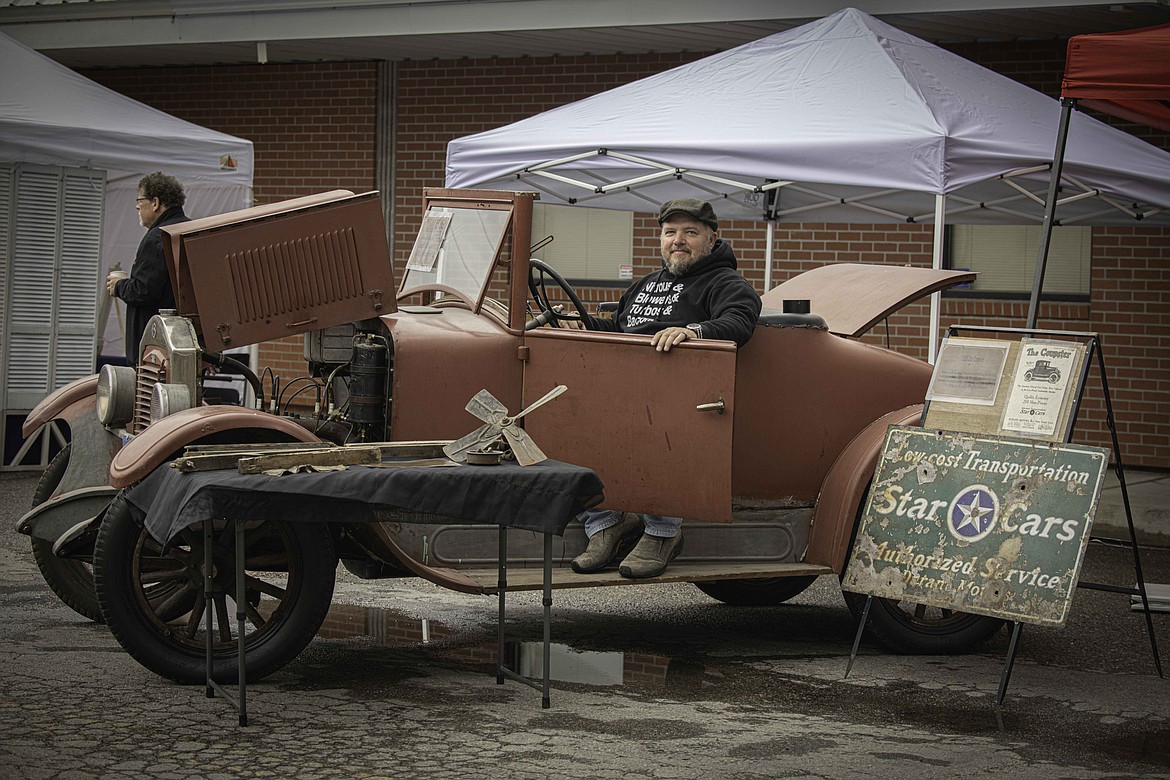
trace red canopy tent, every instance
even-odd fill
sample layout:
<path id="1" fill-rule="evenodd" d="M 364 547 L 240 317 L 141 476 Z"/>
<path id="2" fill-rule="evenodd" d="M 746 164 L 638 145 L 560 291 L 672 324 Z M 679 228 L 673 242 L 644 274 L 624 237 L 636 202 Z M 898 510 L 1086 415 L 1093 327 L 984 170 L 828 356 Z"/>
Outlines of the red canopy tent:
<path id="1" fill-rule="evenodd" d="M 1170 24 L 1132 30 L 1074 36 L 1069 40 L 1061 96 L 1062 110 L 1044 219 L 1044 226 L 1028 317 L 1027 328 L 1036 328 L 1039 301 L 1055 212 L 1071 112 L 1079 104 L 1128 120 L 1170 132 Z"/>
<path id="2" fill-rule="evenodd" d="M 1071 113 L 1078 103 L 1127 120 L 1170 131 L 1170 24 L 1117 32 L 1074 36 L 1069 40 L 1061 96 L 1062 112 L 1044 218 L 1044 227 L 1028 318 L 1028 329 L 1035 329 L 1045 264 L 1057 201 L 1065 146 Z M 1141 597 L 1156 668 L 1160 677 L 1162 671 L 1134 529 L 1108 388 L 1105 382 L 1105 367 L 1102 359 L 1099 365 L 1109 424 L 1113 439 L 1114 464 L 1126 510 L 1138 587 L 1128 592 Z M 1085 587 L 1109 588 L 1084 584 Z"/>
<path id="3" fill-rule="evenodd" d="M 1135 122 L 1170 131 L 1170 24 L 1153 27 L 1109 33 L 1082 35 L 1071 38 L 1068 45 L 1061 97 L 1080 100 L 1081 105 Z"/>

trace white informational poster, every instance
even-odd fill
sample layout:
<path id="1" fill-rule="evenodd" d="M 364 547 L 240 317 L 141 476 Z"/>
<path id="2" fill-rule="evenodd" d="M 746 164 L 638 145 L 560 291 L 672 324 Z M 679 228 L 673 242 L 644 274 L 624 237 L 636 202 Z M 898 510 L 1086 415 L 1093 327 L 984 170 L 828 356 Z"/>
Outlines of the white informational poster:
<path id="1" fill-rule="evenodd" d="M 1065 418 L 1065 411 L 1071 389 L 1078 385 L 1076 374 L 1084 352 L 1084 345 L 1069 342 L 1031 339 L 1022 339 L 1014 379 L 1000 426 L 1003 431 L 1030 436 L 1050 437 L 1054 435 Z"/>
<path id="2" fill-rule="evenodd" d="M 406 269 L 429 273 L 433 271 L 452 219 L 452 213 L 427 213 L 424 218 L 406 265 Z"/>
<path id="3" fill-rule="evenodd" d="M 950 401 L 967 404 L 991 405 L 995 403 L 1001 376 L 1007 357 L 1010 344 L 983 339 L 969 339 L 948 337 L 944 341 L 937 360 L 926 398 L 933 401 Z"/>

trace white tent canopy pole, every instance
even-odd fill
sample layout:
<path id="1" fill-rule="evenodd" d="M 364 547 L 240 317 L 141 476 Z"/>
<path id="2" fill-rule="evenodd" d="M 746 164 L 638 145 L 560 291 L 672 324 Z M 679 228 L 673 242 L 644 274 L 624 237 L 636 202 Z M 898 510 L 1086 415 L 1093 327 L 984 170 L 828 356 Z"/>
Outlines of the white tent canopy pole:
<path id="1" fill-rule="evenodd" d="M 934 219 L 932 268 L 942 270 L 944 263 L 943 253 L 945 242 L 946 196 L 939 193 L 936 197 L 936 205 Z M 937 291 L 931 294 L 930 303 L 928 354 L 928 361 L 933 364 L 938 353 L 938 337 L 940 324 L 941 292 Z"/>

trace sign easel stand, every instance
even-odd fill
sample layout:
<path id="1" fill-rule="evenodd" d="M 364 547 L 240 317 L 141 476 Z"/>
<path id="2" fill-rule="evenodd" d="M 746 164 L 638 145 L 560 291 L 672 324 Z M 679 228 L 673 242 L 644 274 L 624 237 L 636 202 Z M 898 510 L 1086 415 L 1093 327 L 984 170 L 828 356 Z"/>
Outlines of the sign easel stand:
<path id="1" fill-rule="evenodd" d="M 1106 409 L 1106 421 L 1111 435 L 1112 451 L 1129 533 L 1129 540 L 1121 540 L 1090 536 L 1089 541 L 1118 546 L 1129 546 L 1133 553 L 1136 588 L 1078 581 L 1076 587 L 1140 596 L 1155 666 L 1159 676 L 1164 678 L 1144 577 L 1124 472 L 1104 360 L 1099 337 L 1096 333 L 953 325 L 948 328 L 949 336 L 965 331 L 1058 339 L 1062 337 L 1074 338 L 1086 343 L 1088 354 L 1082 362 L 1079 381 L 1069 416 L 1068 426 L 1063 435 L 1063 441 L 1068 444 L 1078 414 L 1090 364 L 1095 352 Z M 1010 679 L 1023 625 L 1021 621 L 1009 621 L 1011 625 L 1011 636 L 997 693 L 996 704 L 1002 706 Z M 873 594 L 868 594 L 855 636 L 844 678 L 848 677 L 854 663 L 873 599 Z M 924 421 L 929 407 L 929 400 L 923 414 Z"/>
<path id="2" fill-rule="evenodd" d="M 1115 539 L 1090 535 L 1090 541 L 1113 546 L 1129 547 L 1132 551 L 1136 583 L 1136 588 L 1079 581 L 1076 587 L 1130 595 L 1139 595 L 1142 605 L 1155 668 L 1160 678 L 1164 678 L 1141 562 L 1140 555 L 1124 471 L 1100 337 L 1095 333 L 953 325 L 948 328 L 948 335 L 953 335 L 961 331 L 1009 334 L 1050 338 L 1071 337 L 1086 341 L 1089 354 L 1083 364 L 1082 375 L 1070 417 L 1069 429 L 1064 437 L 1066 442 L 1070 439 L 1078 415 L 1089 365 L 1095 354 L 1106 411 L 1106 422 L 1110 433 L 1114 466 L 1120 489 L 1130 539 Z M 1007 659 L 1007 666 L 1000 688 L 998 703 L 1002 703 L 1018 637 L 1019 624 L 1016 623 Z"/>
<path id="3" fill-rule="evenodd" d="M 1017 649 L 1023 623 L 1016 621 L 1011 621 L 1012 628 L 1008 651 L 1005 660 L 1005 665 L 1002 672 L 996 700 L 996 706 L 1002 706 L 1004 700 L 1014 664 L 1015 653 Z"/>
<path id="4" fill-rule="evenodd" d="M 1129 540 L 1120 540 L 1103 537 L 1090 537 L 1090 542 L 1097 541 L 1102 544 L 1122 546 L 1128 546 L 1132 549 L 1136 581 L 1136 587 L 1122 587 L 1098 583 L 1078 582 L 1078 587 L 1140 596 L 1155 666 L 1160 678 L 1164 678 L 1140 557 L 1139 549 L 1122 461 L 1102 352 L 1097 350 L 1098 363 L 1106 409 L 1106 418 L 1112 441 L 1115 469 L 1120 489 L 1129 535 Z"/>

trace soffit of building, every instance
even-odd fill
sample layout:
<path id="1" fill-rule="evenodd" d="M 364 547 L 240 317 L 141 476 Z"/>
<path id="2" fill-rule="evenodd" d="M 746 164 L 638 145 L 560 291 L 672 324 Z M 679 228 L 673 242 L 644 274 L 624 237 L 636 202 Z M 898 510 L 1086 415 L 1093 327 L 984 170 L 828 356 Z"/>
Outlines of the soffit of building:
<path id="1" fill-rule="evenodd" d="M 340 0 L 260 0 L 244 4 L 227 0 L 0 0 L 0 30 L 73 68 L 372 60 L 476 59 L 722 50 L 812 21 L 842 8 L 842 3 L 808 0 L 780 3 L 770 0 L 638 0 Z M 1072 4 L 1058 0 L 1026 2 L 951 2 L 947 11 L 927 10 L 939 4 L 914 0 L 859 0 L 851 4 L 927 41 L 942 43 L 1063 39 L 1075 34 L 1135 28 L 1170 22 L 1170 0 L 1117 4 Z"/>

